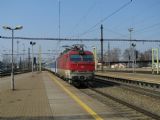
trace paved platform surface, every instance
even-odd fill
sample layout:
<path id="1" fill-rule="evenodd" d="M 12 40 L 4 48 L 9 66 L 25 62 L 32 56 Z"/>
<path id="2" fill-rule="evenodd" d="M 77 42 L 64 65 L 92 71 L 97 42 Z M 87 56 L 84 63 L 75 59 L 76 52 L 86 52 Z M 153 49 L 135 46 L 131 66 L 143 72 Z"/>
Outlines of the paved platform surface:
<path id="1" fill-rule="evenodd" d="M 14 91 L 10 90 L 10 77 L 1 78 L 0 81 L 0 120 L 73 120 L 71 119 L 78 120 L 91 120 L 95 119 L 100 120 L 128 120 L 128 119 L 116 113 L 115 112 L 113 108 L 108 107 L 102 103 L 84 94 L 74 87 L 63 81 L 51 74 L 47 72 L 43 72 L 39 73 L 34 73 L 32 76 L 32 73 L 28 73 L 15 76 L 15 86 L 16 90 Z"/>
<path id="2" fill-rule="evenodd" d="M 131 73 L 117 72 L 109 72 L 105 71 L 107 72 L 98 72 L 94 73 L 97 75 L 106 76 L 117 78 L 119 78 L 131 80 L 142 81 L 150 83 L 153 83 L 160 84 L 160 75 L 145 74 L 135 73 Z"/>

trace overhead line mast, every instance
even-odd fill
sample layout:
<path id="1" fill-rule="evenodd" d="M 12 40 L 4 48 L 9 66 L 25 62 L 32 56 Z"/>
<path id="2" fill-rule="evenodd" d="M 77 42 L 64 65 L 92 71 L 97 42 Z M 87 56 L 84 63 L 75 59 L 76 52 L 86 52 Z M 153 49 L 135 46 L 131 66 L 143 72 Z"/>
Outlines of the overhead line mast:
<path id="1" fill-rule="evenodd" d="M 61 28 L 61 18 L 60 14 L 61 10 L 61 4 L 60 0 L 59 1 L 59 38 L 60 40 L 61 30 L 60 32 Z"/>
<path id="2" fill-rule="evenodd" d="M 101 41 L 100 39 L 101 43 L 101 71 L 103 71 L 103 26 L 102 24 L 100 28 L 101 30 Z"/>

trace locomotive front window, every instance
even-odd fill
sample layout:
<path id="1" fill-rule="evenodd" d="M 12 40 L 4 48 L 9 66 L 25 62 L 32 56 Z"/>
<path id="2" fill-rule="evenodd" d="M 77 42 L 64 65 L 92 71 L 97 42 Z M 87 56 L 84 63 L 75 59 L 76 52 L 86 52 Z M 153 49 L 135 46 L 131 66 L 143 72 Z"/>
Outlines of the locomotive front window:
<path id="1" fill-rule="evenodd" d="M 93 55 L 83 55 L 82 58 L 83 56 L 83 61 L 93 61 Z"/>
<path id="2" fill-rule="evenodd" d="M 70 58 L 70 60 L 76 62 L 81 61 L 81 56 L 79 55 L 71 55 Z"/>

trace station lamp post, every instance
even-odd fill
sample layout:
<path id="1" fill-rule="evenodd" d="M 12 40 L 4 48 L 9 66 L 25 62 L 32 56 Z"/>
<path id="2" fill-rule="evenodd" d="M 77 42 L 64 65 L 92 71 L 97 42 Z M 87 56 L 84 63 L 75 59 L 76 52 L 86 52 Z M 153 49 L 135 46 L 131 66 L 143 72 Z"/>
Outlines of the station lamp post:
<path id="1" fill-rule="evenodd" d="M 14 65 L 13 61 L 14 63 L 13 58 L 13 50 L 14 44 L 13 46 L 14 40 L 14 30 L 19 30 L 23 28 L 23 26 L 17 26 L 14 28 L 12 28 L 8 26 L 3 26 L 3 29 L 10 30 L 12 31 L 12 63 L 11 76 L 11 89 L 14 90 L 15 90 L 14 77 Z"/>
<path id="2" fill-rule="evenodd" d="M 37 42 L 32 42 L 31 40 L 30 45 L 32 45 L 32 75 L 33 73 L 33 66 L 34 58 L 33 47 L 36 43 Z"/>

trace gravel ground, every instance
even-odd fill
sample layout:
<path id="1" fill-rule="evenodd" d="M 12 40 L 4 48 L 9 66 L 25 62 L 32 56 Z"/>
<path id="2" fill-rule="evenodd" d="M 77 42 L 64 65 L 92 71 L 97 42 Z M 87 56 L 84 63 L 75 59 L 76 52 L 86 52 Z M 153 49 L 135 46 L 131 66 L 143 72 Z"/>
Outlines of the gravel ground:
<path id="1" fill-rule="evenodd" d="M 125 89 L 123 87 L 119 86 L 110 86 L 106 87 L 97 88 L 95 89 L 102 91 L 100 92 L 106 93 L 112 96 L 116 96 L 116 98 L 118 98 L 126 102 L 131 103 L 131 104 L 139 107 L 151 112 L 160 116 L 160 100 L 159 98 L 155 98 L 148 96 L 138 93 L 136 93 L 136 92 Z"/>
<path id="2" fill-rule="evenodd" d="M 81 91 L 99 101 L 103 103 L 107 106 L 111 108 L 115 113 L 115 114 L 113 115 L 118 116 L 124 117 L 124 119 L 126 118 L 130 120 L 156 120 L 139 112 L 119 103 L 114 101 L 109 98 L 107 98 L 104 96 L 96 92 L 91 90 L 92 89 L 81 89 Z"/>

